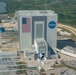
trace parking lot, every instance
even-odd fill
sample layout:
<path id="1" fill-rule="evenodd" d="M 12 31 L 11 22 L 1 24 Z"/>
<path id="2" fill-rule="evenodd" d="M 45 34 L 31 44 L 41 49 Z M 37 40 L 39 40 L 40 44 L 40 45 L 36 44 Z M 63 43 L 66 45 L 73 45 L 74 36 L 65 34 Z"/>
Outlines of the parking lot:
<path id="1" fill-rule="evenodd" d="M 16 52 L 10 52 L 12 53 L 8 52 L 1 52 L 0 55 L 0 75 L 17 75 L 16 72 L 17 69 L 16 68 L 17 64 L 16 66 L 16 62 L 20 62 L 20 60 L 16 58 L 18 58 L 18 57 Z M 10 54 L 9 55 L 9 53 L 10 53 Z"/>
<path id="2" fill-rule="evenodd" d="M 76 75 L 76 71 L 72 69 L 70 69 L 66 67 L 58 67 L 60 68 L 56 68 L 52 70 L 48 71 L 46 71 L 47 75 L 51 75 L 49 74 L 53 73 L 57 75 Z"/>

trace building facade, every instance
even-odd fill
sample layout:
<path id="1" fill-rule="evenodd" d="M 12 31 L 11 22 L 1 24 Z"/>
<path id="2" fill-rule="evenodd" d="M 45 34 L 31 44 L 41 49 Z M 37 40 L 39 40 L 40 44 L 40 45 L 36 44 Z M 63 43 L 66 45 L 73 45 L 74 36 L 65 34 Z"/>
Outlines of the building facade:
<path id="1" fill-rule="evenodd" d="M 30 49 L 32 50 L 32 47 L 36 48 L 34 50 L 46 57 L 50 56 L 52 52 L 53 53 L 54 52 L 56 55 L 57 53 L 55 50 L 57 43 L 57 24 L 58 16 L 54 11 L 48 10 L 19 10 L 21 11 L 17 11 L 16 15 L 17 14 L 18 25 L 19 31 L 19 37 L 20 41 L 19 39 L 20 43 L 19 42 L 20 46 L 20 50 L 26 51 Z M 52 51 L 53 49 L 53 52 Z"/>

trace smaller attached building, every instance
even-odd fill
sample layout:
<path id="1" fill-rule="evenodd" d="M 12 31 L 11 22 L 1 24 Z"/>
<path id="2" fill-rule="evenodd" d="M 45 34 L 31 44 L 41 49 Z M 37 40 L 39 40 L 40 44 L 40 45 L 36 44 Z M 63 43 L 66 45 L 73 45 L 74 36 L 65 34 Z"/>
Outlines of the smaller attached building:
<path id="1" fill-rule="evenodd" d="M 36 39 L 35 40 L 35 44 L 36 50 L 39 50 L 37 51 L 43 55 L 43 56 L 48 57 L 48 46 L 45 40 L 46 39 L 40 38 Z"/>

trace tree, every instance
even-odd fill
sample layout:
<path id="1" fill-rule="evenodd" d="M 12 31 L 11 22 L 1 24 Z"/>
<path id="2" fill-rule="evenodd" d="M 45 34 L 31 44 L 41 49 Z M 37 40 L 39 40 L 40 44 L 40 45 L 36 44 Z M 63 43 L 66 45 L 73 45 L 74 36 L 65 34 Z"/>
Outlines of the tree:
<path id="1" fill-rule="evenodd" d="M 41 73 L 41 75 L 46 75 L 46 73 Z"/>
<path id="2" fill-rule="evenodd" d="M 55 73 L 51 73 L 50 75 L 55 75 Z"/>
<path id="3" fill-rule="evenodd" d="M 40 71 L 41 72 L 45 72 L 45 71 L 42 67 Z"/>

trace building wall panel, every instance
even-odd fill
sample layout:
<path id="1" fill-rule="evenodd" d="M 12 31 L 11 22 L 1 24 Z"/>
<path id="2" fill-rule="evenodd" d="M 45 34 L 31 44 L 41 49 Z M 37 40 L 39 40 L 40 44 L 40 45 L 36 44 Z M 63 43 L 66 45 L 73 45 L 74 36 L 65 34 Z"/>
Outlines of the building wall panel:
<path id="1" fill-rule="evenodd" d="M 37 21 L 44 21 L 44 34 L 45 32 L 44 37 L 46 40 L 47 30 L 47 16 L 33 16 L 32 19 L 32 44 L 34 44 L 34 22 Z"/>
<path id="2" fill-rule="evenodd" d="M 53 16 L 48 16 L 47 19 L 47 41 L 49 45 L 53 48 L 56 48 L 57 42 L 57 15 L 51 15 Z M 49 22 L 53 21 L 56 23 L 56 27 L 52 29 L 53 28 L 49 28 L 48 24 L 49 26 Z"/>

